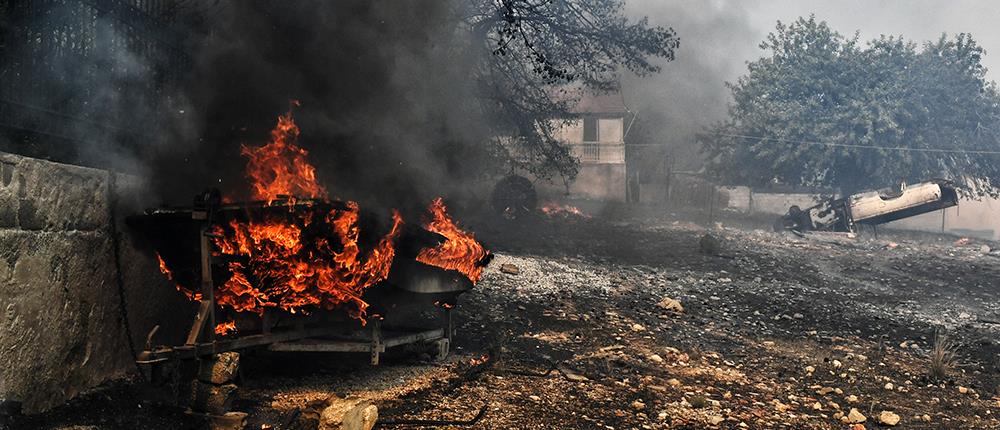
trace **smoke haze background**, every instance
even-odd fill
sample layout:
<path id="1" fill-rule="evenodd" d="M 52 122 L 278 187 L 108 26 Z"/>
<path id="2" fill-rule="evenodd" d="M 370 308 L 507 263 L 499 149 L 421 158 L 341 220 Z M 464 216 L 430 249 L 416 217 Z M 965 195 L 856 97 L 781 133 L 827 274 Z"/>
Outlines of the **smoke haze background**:
<path id="1" fill-rule="evenodd" d="M 87 77 L 80 86 L 102 106 L 81 106 L 83 118 L 118 118 L 132 130 L 154 137 L 138 159 L 98 142 L 83 143 L 76 149 L 82 159 L 103 159 L 107 165 L 147 175 L 159 200 L 173 204 L 187 204 L 194 193 L 213 185 L 238 198 L 247 188 L 239 146 L 265 144 L 277 115 L 288 111 L 290 98 L 303 101 L 294 114 L 302 130 L 301 143 L 309 152 L 332 196 L 374 204 L 376 209 L 422 207 L 437 194 L 481 195 L 492 172 L 483 171 L 488 121 L 478 108 L 472 69 L 478 62 L 454 15 L 462 1 L 432 2 L 302 0 L 289 5 L 273 0 L 224 1 L 187 39 L 193 62 L 175 93 L 166 93 L 165 112 L 152 112 L 153 101 L 120 97 L 123 88 L 140 88 L 153 78 L 146 60 L 121 49 L 85 63 L 55 61 L 50 67 L 58 76 Z M 623 76 L 623 92 L 629 108 L 638 114 L 637 126 L 668 147 L 682 169 L 698 169 L 700 158 L 694 137 L 708 125 L 725 117 L 730 94 L 724 85 L 746 72 L 746 63 L 763 55 L 758 46 L 778 20 L 789 22 L 812 13 L 849 38 L 857 29 L 863 42 L 883 34 L 900 35 L 918 42 L 936 39 L 943 33 L 969 32 L 988 51 L 983 60 L 993 78 L 1000 72 L 1000 29 L 994 25 L 1000 3 L 968 0 L 863 1 L 777 0 L 726 1 L 718 0 L 626 0 L 626 13 L 633 18 L 650 17 L 651 24 L 674 27 L 683 41 L 675 61 L 662 63 L 662 73 L 646 78 Z M 65 95 L 38 92 L 45 99 L 27 101 L 43 107 L 63 105 Z"/>

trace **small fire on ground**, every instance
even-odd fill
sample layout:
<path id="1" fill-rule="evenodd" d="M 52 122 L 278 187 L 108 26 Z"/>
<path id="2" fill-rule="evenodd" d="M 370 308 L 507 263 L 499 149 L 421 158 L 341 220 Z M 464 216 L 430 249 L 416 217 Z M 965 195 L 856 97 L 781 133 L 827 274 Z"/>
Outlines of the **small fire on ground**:
<path id="1" fill-rule="evenodd" d="M 268 143 L 259 147 L 243 146 L 241 152 L 247 159 L 246 176 L 249 180 L 251 196 L 269 206 L 285 206 L 287 210 L 270 211 L 262 219 L 234 220 L 212 229 L 213 255 L 224 260 L 232 276 L 214 291 L 217 304 L 237 311 L 261 314 L 268 308 L 277 308 L 293 313 L 307 313 L 314 309 L 345 309 L 349 315 L 364 322 L 368 305 L 362 298 L 366 290 L 387 279 L 396 253 L 396 245 L 404 220 L 398 211 L 391 211 L 391 224 L 374 246 L 364 250 L 360 243 L 359 206 L 355 201 L 332 202 L 326 190 L 317 180 L 315 167 L 307 161 L 308 151 L 298 145 L 300 131 L 290 112 L 279 116 Z M 422 227 L 446 238 L 440 244 L 420 250 L 416 259 L 421 263 L 462 273 L 474 283 L 478 282 L 483 269 L 479 263 L 490 254 L 471 234 L 459 228 L 449 214 L 442 198 L 436 198 L 428 206 L 429 217 Z M 178 284 L 177 288 L 192 300 L 200 300 L 203 296 L 192 288 Z M 235 323 L 227 322 L 215 327 L 216 333 L 222 335 L 235 331 Z M 160 268 L 170 281 L 175 278 L 161 257 Z"/>
<path id="2" fill-rule="evenodd" d="M 560 216 L 567 217 L 574 216 L 584 218 L 591 218 L 591 216 L 585 213 L 576 206 L 568 205 L 563 205 L 553 202 L 543 204 L 540 209 L 544 214 L 550 217 Z"/>

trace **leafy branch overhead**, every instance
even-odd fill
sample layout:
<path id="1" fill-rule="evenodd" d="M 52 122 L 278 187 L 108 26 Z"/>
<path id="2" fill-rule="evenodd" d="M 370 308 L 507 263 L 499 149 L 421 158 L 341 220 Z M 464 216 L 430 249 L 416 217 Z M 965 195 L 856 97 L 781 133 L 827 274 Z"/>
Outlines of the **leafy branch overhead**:
<path id="1" fill-rule="evenodd" d="M 982 48 L 966 33 L 918 45 L 901 37 L 884 36 L 863 44 L 856 35 L 848 39 L 830 28 L 825 22 L 803 17 L 788 25 L 780 23 L 761 45 L 770 55 L 748 64 L 748 73 L 728 85 L 734 95 L 728 120 L 715 125 L 705 139 L 705 149 L 710 159 L 710 171 L 726 182 L 758 185 L 776 184 L 837 187 L 846 192 L 935 178 L 952 179 L 970 193 L 996 195 L 1000 177 L 1000 157 L 989 152 L 1000 151 L 1000 98 L 995 84 L 986 80 Z"/>
<path id="2" fill-rule="evenodd" d="M 619 72 L 624 69 L 642 76 L 660 71 L 657 59 L 673 60 L 680 41 L 673 29 L 651 26 L 646 19 L 631 22 L 625 17 L 622 0 L 479 0 L 467 11 L 465 20 L 474 39 L 488 55 L 482 55 L 475 71 L 484 113 L 498 120 L 495 135 L 508 136 L 514 145 L 498 145 L 511 165 L 542 177 L 558 174 L 565 178 L 575 176 L 577 167 L 567 148 L 552 137 L 559 120 L 569 118 L 574 88 L 582 87 L 597 92 L 617 90 Z"/>

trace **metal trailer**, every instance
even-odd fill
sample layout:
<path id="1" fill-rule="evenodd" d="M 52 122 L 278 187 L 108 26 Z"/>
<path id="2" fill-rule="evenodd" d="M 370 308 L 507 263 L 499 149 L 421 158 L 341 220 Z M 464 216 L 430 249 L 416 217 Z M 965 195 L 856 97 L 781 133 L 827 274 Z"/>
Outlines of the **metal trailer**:
<path id="1" fill-rule="evenodd" d="M 129 217 L 128 224 L 144 233 L 157 249 L 174 249 L 164 254 L 164 259 L 172 259 L 182 266 L 185 260 L 193 260 L 189 272 L 196 272 L 201 295 L 198 309 L 183 345 L 155 346 L 155 335 L 160 326 L 153 328 L 147 337 L 144 349 L 138 354 L 137 362 L 142 365 L 156 365 L 170 360 L 207 358 L 223 352 L 262 347 L 272 351 L 311 352 L 368 352 L 372 365 L 377 365 L 381 353 L 392 347 L 417 343 L 436 344 L 438 357 L 443 358 L 448 354 L 453 333 L 452 310 L 458 295 L 472 288 L 471 281 L 458 272 L 430 266 L 397 256 L 389 279 L 371 288 L 378 291 L 373 306 L 388 303 L 421 303 L 440 314 L 440 326 L 431 328 L 393 327 L 384 325 L 380 315 L 370 317 L 367 326 L 338 312 L 319 312 L 307 317 L 269 309 L 261 317 L 251 316 L 259 325 L 247 334 L 241 327 L 239 336 L 217 336 L 214 330 L 219 309 L 214 299 L 215 286 L 225 270 L 212 252 L 211 227 L 224 219 L 272 210 L 289 210 L 289 205 L 303 205 L 312 208 L 322 204 L 334 209 L 339 202 L 301 200 L 266 204 L 262 202 L 221 205 L 215 197 L 208 196 L 197 200 L 193 208 L 149 210 L 146 214 Z M 191 251 L 191 239 L 197 240 L 197 251 Z"/>

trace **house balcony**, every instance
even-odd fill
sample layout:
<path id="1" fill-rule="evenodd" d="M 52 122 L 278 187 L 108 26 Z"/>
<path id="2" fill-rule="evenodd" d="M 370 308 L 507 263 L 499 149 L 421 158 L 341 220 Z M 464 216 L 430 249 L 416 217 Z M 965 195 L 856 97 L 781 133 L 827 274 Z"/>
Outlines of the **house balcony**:
<path id="1" fill-rule="evenodd" d="M 580 160 L 581 163 L 600 164 L 625 164 L 625 145 L 622 143 L 579 143 L 577 144 L 568 144 L 572 155 Z"/>

